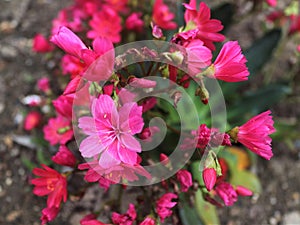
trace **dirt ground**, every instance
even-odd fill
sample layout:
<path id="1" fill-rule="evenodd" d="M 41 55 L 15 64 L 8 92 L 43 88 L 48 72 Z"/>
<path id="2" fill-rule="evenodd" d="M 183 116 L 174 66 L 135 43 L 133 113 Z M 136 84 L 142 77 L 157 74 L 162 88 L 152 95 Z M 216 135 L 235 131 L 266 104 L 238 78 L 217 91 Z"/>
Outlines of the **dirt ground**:
<path id="1" fill-rule="evenodd" d="M 29 135 L 23 131 L 19 122 L 23 107 L 20 99 L 26 95 L 34 92 L 36 79 L 45 75 L 51 75 L 51 62 L 45 63 L 41 57 L 31 51 L 32 37 L 38 32 L 47 35 L 50 29 L 51 21 L 60 9 L 71 1 L 39 0 L 0 0 L 0 122 L 0 225 L 39 225 L 40 210 L 45 206 L 45 199 L 39 198 L 32 194 L 32 189 L 28 182 L 31 174 L 21 161 L 22 158 L 33 159 L 36 151 L 17 144 L 13 141 L 13 135 Z M 219 210 L 222 224 L 235 225 L 286 224 L 300 224 L 300 181 L 299 177 L 300 165 L 300 138 L 289 147 L 282 143 L 274 143 L 274 156 L 271 161 L 259 159 L 256 171 L 262 182 L 263 192 L 260 196 L 256 196 L 252 198 L 244 198 L 232 207 Z M 274 114 L 282 117 L 295 119 L 300 118 L 299 97 L 296 102 L 287 100 L 273 107 Z M 80 212 L 80 206 L 74 207 L 74 203 L 68 203 L 63 209 L 62 214 L 52 224 L 60 225 L 77 224 L 77 216 Z M 293 90 L 293 96 L 299 96 L 299 88 L 296 84 Z M 250 31 L 254 39 L 257 35 L 253 34 L 255 28 Z M 299 84 L 299 76 L 295 82 Z M 235 34 L 235 38 L 242 37 Z"/>

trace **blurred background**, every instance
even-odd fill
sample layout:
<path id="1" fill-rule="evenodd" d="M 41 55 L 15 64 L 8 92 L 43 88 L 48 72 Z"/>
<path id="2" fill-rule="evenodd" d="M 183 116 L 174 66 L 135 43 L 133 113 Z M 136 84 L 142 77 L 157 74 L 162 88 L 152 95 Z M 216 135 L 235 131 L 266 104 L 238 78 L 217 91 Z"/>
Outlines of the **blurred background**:
<path id="1" fill-rule="evenodd" d="M 228 118 L 231 124 L 239 123 L 247 118 L 268 108 L 272 109 L 277 131 L 274 137 L 273 145 L 274 157 L 269 161 L 259 158 L 252 161 L 251 169 L 261 181 L 261 194 L 239 200 L 234 206 L 217 210 L 220 216 L 221 224 L 235 225 L 254 224 L 300 224 L 300 126 L 299 122 L 300 114 L 300 53 L 296 50 L 300 42 L 300 29 L 290 35 L 290 23 L 270 23 L 265 19 L 274 9 L 266 7 L 263 1 L 256 0 L 250 1 L 243 0 L 231 1 L 209 1 L 205 2 L 214 9 L 213 17 L 221 20 L 225 26 L 224 32 L 229 40 L 238 40 L 244 51 L 249 62 L 248 66 L 251 73 L 250 80 L 244 84 L 235 88 L 231 85 L 221 84 L 228 99 Z M 37 32 L 48 36 L 50 32 L 52 19 L 56 17 L 60 9 L 71 4 L 71 0 L 56 1 L 52 0 L 0 0 L 0 7 L 0 145 L 0 224 L 10 225 L 21 224 L 40 224 L 40 211 L 45 205 L 44 199 L 34 196 L 29 181 L 31 177 L 31 162 L 38 162 L 44 160 L 39 158 L 37 150 L 28 137 L 29 133 L 23 130 L 23 121 L 27 108 L 21 103 L 24 97 L 37 91 L 36 81 L 43 76 L 54 76 L 53 69 L 55 62 L 32 51 L 32 39 Z M 77 224 L 81 209 L 87 207 L 95 201 L 91 195 L 86 195 L 82 204 L 76 204 L 76 199 L 64 205 L 62 213 L 52 224 Z M 287 0 L 279 0 L 275 10 L 287 9 L 294 2 Z M 243 159 L 241 163 L 248 164 L 248 159 Z M 175 1 L 165 1 L 171 4 Z M 239 117 L 244 114 L 249 117 Z"/>

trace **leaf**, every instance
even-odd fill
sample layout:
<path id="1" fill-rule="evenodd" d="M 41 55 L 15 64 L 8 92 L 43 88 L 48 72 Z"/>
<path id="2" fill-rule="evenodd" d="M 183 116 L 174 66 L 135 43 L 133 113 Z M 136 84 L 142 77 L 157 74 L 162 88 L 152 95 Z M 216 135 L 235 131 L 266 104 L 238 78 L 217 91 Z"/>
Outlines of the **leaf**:
<path id="1" fill-rule="evenodd" d="M 31 171 L 36 167 L 38 166 L 26 157 L 24 156 L 22 156 L 21 159 L 22 164 L 30 171 Z"/>
<path id="2" fill-rule="evenodd" d="M 196 211 L 201 220 L 203 221 L 205 225 L 219 225 L 220 223 L 216 208 L 215 206 L 208 202 L 204 200 L 204 199 L 200 190 L 197 190 L 195 197 L 195 203 Z"/>
<path id="3" fill-rule="evenodd" d="M 211 18 L 220 20 L 221 21 L 224 28 L 222 31 L 224 34 L 229 27 L 232 22 L 235 11 L 234 13 L 234 5 L 229 3 L 226 3 L 219 6 L 211 11 Z"/>
<path id="4" fill-rule="evenodd" d="M 267 33 L 261 38 L 255 41 L 250 48 L 247 49 L 244 53 L 248 61 L 247 64 L 249 71 L 252 76 L 259 71 L 262 67 L 264 65 L 269 61 L 275 48 L 276 48 L 281 37 L 282 33 L 280 29 L 273 29 Z"/>
<path id="5" fill-rule="evenodd" d="M 195 208 L 190 206 L 183 193 L 182 192 L 179 196 L 180 201 L 179 214 L 180 218 L 183 225 L 203 225 L 202 221 L 199 218 L 197 212 Z"/>
<path id="6" fill-rule="evenodd" d="M 240 185 L 245 187 L 249 189 L 255 193 L 261 193 L 262 189 L 260 182 L 257 176 L 254 174 L 248 171 L 244 170 L 236 170 L 231 176 L 230 183 L 234 185 Z"/>
<path id="7" fill-rule="evenodd" d="M 40 148 L 37 152 L 37 159 L 40 164 L 51 165 L 52 163 L 52 162 L 49 158 L 51 157 L 46 157 L 43 150 L 41 149 Z"/>
<path id="8" fill-rule="evenodd" d="M 285 96 L 291 92 L 291 88 L 289 86 L 281 84 L 270 84 L 258 90 L 246 93 L 244 97 L 240 98 L 240 99 L 233 107 L 234 109 L 228 111 L 228 119 L 231 125 L 235 124 L 239 125 L 245 122 L 243 117 L 241 115 L 253 114 L 257 114 L 269 108 L 274 104 L 278 102 Z"/>

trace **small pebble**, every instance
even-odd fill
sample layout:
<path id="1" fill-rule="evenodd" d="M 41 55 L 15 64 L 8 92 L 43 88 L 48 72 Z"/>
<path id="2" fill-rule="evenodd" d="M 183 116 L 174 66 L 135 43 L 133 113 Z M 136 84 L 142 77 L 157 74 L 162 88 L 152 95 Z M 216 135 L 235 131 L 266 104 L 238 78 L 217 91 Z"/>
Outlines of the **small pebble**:
<path id="1" fill-rule="evenodd" d="M 275 197 L 271 197 L 270 199 L 270 203 L 271 205 L 275 205 L 277 203 L 277 199 Z"/>
<path id="2" fill-rule="evenodd" d="M 5 183 L 7 186 L 11 186 L 13 182 L 13 180 L 9 177 L 5 179 Z"/>

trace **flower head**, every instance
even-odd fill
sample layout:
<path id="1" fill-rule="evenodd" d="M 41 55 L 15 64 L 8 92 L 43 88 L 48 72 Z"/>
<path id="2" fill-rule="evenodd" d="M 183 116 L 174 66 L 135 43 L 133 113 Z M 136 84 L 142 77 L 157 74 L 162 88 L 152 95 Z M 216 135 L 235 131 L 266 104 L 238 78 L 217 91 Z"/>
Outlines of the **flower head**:
<path id="1" fill-rule="evenodd" d="M 273 126 L 274 122 L 271 115 L 271 110 L 262 113 L 252 118 L 245 124 L 232 130 L 238 133 L 236 137 L 230 135 L 235 139 L 253 152 L 259 155 L 264 158 L 269 160 L 273 155 L 271 147 L 271 143 L 272 139 L 268 136 L 276 131 Z"/>
<path id="2" fill-rule="evenodd" d="M 47 39 L 41 34 L 36 34 L 33 40 L 33 45 L 32 50 L 36 52 L 43 53 L 49 52 L 53 50 L 53 45 L 51 45 Z"/>
<path id="3" fill-rule="evenodd" d="M 152 16 L 154 23 L 163 29 L 170 30 L 176 29 L 177 25 L 174 21 L 172 21 L 175 17 L 174 13 L 170 12 L 169 8 L 165 3 L 164 5 L 163 0 L 155 0 L 155 2 L 153 8 L 153 12 Z"/>
<path id="4" fill-rule="evenodd" d="M 49 79 L 46 77 L 42 77 L 44 78 L 39 79 L 37 83 L 37 86 L 39 90 L 45 92 L 45 93 L 50 91 Z"/>
<path id="5" fill-rule="evenodd" d="M 44 138 L 52 145 L 54 145 L 58 143 L 62 144 L 66 144 L 73 136 L 73 129 L 72 131 L 70 120 L 67 119 L 61 116 L 59 116 L 55 118 L 50 118 L 47 125 L 44 126 L 43 130 L 44 134 Z"/>
<path id="6" fill-rule="evenodd" d="M 47 207 L 42 210 L 42 215 L 40 219 L 41 219 L 41 225 L 47 224 L 49 222 L 55 219 L 59 211 L 59 208 L 57 207 Z"/>
<path id="7" fill-rule="evenodd" d="M 127 214 L 121 214 L 114 212 L 112 214 L 112 220 L 114 224 L 119 225 L 132 225 L 135 220 L 137 216 L 135 209 L 135 206 L 133 204 L 129 204 L 129 207 L 126 213 Z"/>
<path id="8" fill-rule="evenodd" d="M 55 170 L 45 165 L 42 165 L 43 169 L 39 168 L 34 168 L 33 170 L 33 174 L 37 176 L 39 176 L 39 178 L 32 179 L 31 182 L 35 186 L 33 190 L 34 195 L 43 196 L 48 195 L 47 203 L 47 207 L 49 208 L 56 207 L 54 208 L 59 208 L 60 204 L 63 199 L 64 203 L 67 199 L 67 184 L 66 177 L 62 175 Z"/>
<path id="9" fill-rule="evenodd" d="M 150 217 L 146 217 L 139 225 L 155 225 L 156 224 L 154 219 Z"/>
<path id="10" fill-rule="evenodd" d="M 247 61 L 244 55 L 242 54 L 241 49 L 237 41 L 230 41 L 226 43 L 225 43 L 215 61 L 210 67 L 211 70 L 212 68 L 211 76 L 216 78 L 217 79 L 229 82 L 235 82 L 244 81 L 248 79 L 249 73 L 246 64 Z"/>
<path id="11" fill-rule="evenodd" d="M 142 32 L 143 30 L 144 22 L 141 18 L 142 14 L 140 13 L 135 12 L 133 13 L 126 19 L 125 24 L 126 29 L 131 30 L 137 31 L 138 32 Z"/>
<path id="12" fill-rule="evenodd" d="M 33 111 L 29 112 L 25 118 L 24 123 L 24 129 L 28 131 L 33 129 L 39 125 L 41 121 L 42 117 L 40 113 L 36 111 Z"/>
<path id="13" fill-rule="evenodd" d="M 208 191 L 211 191 L 215 185 L 217 178 L 217 174 L 215 169 L 213 168 L 205 168 L 202 175 L 204 183 Z"/>
<path id="14" fill-rule="evenodd" d="M 92 117 L 87 116 L 79 118 L 79 128 L 81 128 L 85 134 L 89 135 L 80 143 L 80 151 L 83 157 L 89 157 L 100 156 L 99 165 L 104 168 L 108 168 L 114 165 L 118 165 L 122 162 L 131 165 L 135 165 L 137 162 L 137 152 L 141 152 L 141 145 L 133 136 L 133 135 L 141 132 L 144 124 L 142 117 L 142 107 L 140 107 L 134 102 L 126 103 L 118 109 L 110 96 L 106 95 L 100 95 L 98 99 L 95 99 L 92 103 L 91 112 L 92 110 Z"/>
<path id="15" fill-rule="evenodd" d="M 234 204 L 234 202 L 236 202 L 238 198 L 238 196 L 236 192 L 232 186 L 232 185 L 226 182 L 220 182 L 215 188 L 215 190 L 217 194 L 223 201 L 226 206 L 230 206 Z"/>
<path id="16" fill-rule="evenodd" d="M 76 163 L 76 159 L 74 155 L 65 145 L 61 145 L 59 148 L 59 151 L 52 157 L 52 161 L 56 163 L 57 164 L 72 167 L 74 167 Z"/>
<path id="17" fill-rule="evenodd" d="M 192 185 L 192 177 L 190 172 L 186 170 L 182 169 L 183 170 L 179 170 L 176 175 L 177 176 L 177 180 L 178 180 L 181 186 L 181 191 L 183 192 L 187 192 L 188 190 Z"/>
<path id="18" fill-rule="evenodd" d="M 172 193 L 166 193 L 160 198 L 156 201 L 156 211 L 161 220 L 161 222 L 164 222 L 164 219 L 172 215 L 172 211 L 171 208 L 172 208 L 178 203 L 176 202 L 172 202 L 173 199 L 177 199 L 178 197 L 176 194 Z"/>
<path id="19" fill-rule="evenodd" d="M 190 35 L 194 35 L 202 41 L 204 42 L 205 46 L 206 46 L 212 50 L 216 49 L 213 43 L 214 42 L 221 42 L 225 39 L 224 35 L 217 33 L 223 29 L 223 26 L 220 21 L 215 19 L 211 19 L 210 10 L 208 6 L 203 2 L 200 3 L 199 10 L 197 10 L 196 0 L 190 0 L 190 4 L 182 4 L 185 6 L 186 10 L 184 16 L 185 21 L 187 25 L 185 31 L 190 33 L 188 34 Z M 193 33 L 189 32 L 190 30 L 194 30 L 194 32 Z"/>

